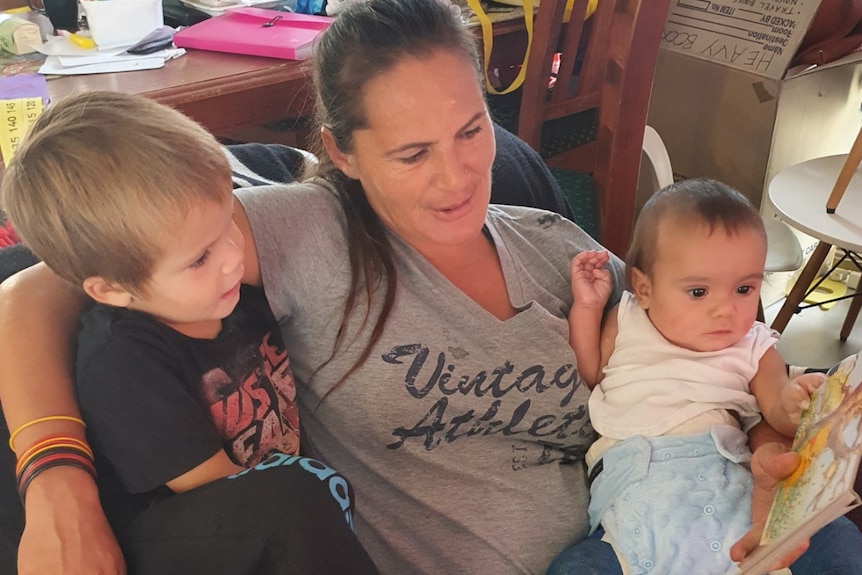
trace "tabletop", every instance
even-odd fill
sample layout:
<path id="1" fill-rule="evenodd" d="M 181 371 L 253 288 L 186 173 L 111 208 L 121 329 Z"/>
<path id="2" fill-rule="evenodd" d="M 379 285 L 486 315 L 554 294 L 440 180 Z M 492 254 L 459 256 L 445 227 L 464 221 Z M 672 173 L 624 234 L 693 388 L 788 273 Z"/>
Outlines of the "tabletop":
<path id="1" fill-rule="evenodd" d="M 308 117 L 314 111 L 314 98 L 310 83 L 309 62 L 304 62 L 189 49 L 184 56 L 167 62 L 161 69 L 115 73 L 54 77 L 47 82 L 51 99 L 96 90 L 107 90 L 144 95 L 182 111 L 218 135 L 229 135 L 235 131 L 285 119 Z M 522 61 L 527 46 L 522 8 L 507 7 L 506 12 L 492 13 L 494 36 L 498 39 L 505 36 L 507 40 L 494 44 L 493 61 L 509 63 Z M 481 37 L 480 28 L 475 21 L 470 23 L 477 36 Z"/>
<path id="2" fill-rule="evenodd" d="M 834 214 L 827 214 L 825 205 L 847 156 L 844 154 L 819 158 L 793 165 L 779 172 L 770 183 L 768 189 L 769 198 L 780 218 L 801 231 L 829 244 L 855 251 L 862 251 L 862 177 L 857 170 Z"/>
<path id="3" fill-rule="evenodd" d="M 194 50 L 189 50 L 185 56 L 167 62 L 161 69 L 115 73 L 56 77 L 48 80 L 48 90 L 52 99 L 73 94 L 98 90 L 105 90 L 144 95 L 181 110 L 217 134 L 227 133 L 234 129 L 263 124 L 276 119 L 300 116 L 313 109 L 313 96 L 310 88 L 308 62 Z"/>

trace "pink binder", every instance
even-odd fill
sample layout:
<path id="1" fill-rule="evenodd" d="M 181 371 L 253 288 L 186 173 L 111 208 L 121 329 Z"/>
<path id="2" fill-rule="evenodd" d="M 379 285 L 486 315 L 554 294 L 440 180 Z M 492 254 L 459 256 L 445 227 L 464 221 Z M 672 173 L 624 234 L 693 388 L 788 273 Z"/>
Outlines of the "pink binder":
<path id="1" fill-rule="evenodd" d="M 320 33 L 328 27 L 333 19 L 329 17 L 300 14 L 250 7 L 230 9 L 223 14 L 203 21 L 177 32 L 173 38 L 174 44 L 179 47 L 298 60 L 304 60 L 311 56 L 314 41 Z"/>

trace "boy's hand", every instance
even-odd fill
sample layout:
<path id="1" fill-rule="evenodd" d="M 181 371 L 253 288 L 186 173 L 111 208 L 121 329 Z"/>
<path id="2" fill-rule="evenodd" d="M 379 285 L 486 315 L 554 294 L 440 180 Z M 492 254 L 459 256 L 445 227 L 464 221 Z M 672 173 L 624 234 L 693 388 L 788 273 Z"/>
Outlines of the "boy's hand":
<path id="1" fill-rule="evenodd" d="M 779 406 L 787 415 L 794 424 L 798 425 L 802 412 L 810 405 L 810 396 L 812 392 L 822 385 L 826 378 L 826 375 L 822 373 L 807 373 L 799 376 L 790 381 L 782 388 L 779 400 Z"/>
<path id="2" fill-rule="evenodd" d="M 572 292 L 574 303 L 580 306 L 597 307 L 604 307 L 613 289 L 611 274 L 606 267 L 609 260 L 609 253 L 605 251 L 585 251 L 578 254 L 573 258 L 571 266 Z"/>

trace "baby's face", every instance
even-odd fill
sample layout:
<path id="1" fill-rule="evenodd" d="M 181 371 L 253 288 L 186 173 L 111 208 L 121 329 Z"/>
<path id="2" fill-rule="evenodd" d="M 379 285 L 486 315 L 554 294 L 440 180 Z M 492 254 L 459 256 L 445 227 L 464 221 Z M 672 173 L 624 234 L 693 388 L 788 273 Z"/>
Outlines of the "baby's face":
<path id="1" fill-rule="evenodd" d="M 637 272 L 633 281 L 638 302 L 647 312 L 653 324 L 665 338 L 675 345 L 694 351 L 715 351 L 734 345 L 748 332 L 756 318 L 766 256 L 766 243 L 761 235 L 750 229 L 741 229 L 730 236 L 723 227 L 718 227 L 711 233 L 706 225 L 660 229 L 657 247 L 657 258 L 649 277 Z"/>

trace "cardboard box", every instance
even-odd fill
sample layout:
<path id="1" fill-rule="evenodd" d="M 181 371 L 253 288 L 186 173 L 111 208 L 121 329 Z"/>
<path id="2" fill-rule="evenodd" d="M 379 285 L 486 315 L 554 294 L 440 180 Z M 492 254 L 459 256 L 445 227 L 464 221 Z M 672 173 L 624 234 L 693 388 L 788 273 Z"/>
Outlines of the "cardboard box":
<path id="1" fill-rule="evenodd" d="M 675 172 L 685 177 L 705 176 L 721 180 L 739 189 L 768 215 L 774 214 L 767 195 L 768 182 L 784 167 L 817 157 L 848 152 L 862 124 L 862 54 L 855 54 L 821 67 L 790 69 L 790 63 L 813 18 L 821 0 L 671 0 L 657 63 L 648 120 L 665 141 Z M 764 290 L 764 306 L 783 296 L 783 286 L 790 274 L 773 274 Z M 800 233 L 803 250 L 810 253 L 816 240 Z M 766 293 L 774 283 L 775 294 Z"/>

